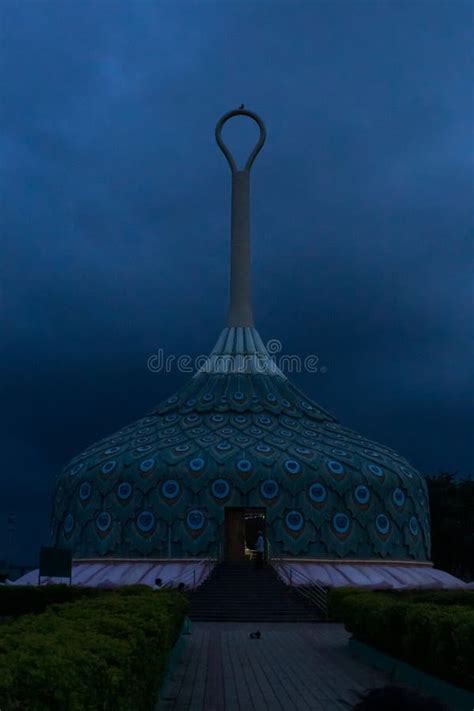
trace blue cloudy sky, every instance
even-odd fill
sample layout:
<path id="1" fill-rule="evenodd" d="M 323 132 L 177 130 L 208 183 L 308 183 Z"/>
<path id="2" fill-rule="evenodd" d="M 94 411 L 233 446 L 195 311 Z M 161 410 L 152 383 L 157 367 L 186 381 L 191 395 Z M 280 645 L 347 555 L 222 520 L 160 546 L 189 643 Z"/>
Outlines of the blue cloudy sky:
<path id="1" fill-rule="evenodd" d="M 265 120 L 269 138 L 252 171 L 252 212 L 254 311 L 262 339 L 280 338 L 285 354 L 317 354 L 328 372 L 294 374 L 295 383 L 347 425 L 398 450 L 424 473 L 446 470 L 472 474 L 472 193 L 473 185 L 472 4 L 461 0 L 209 1 L 3 0 L 0 7 L 1 155 L 2 470 L 0 474 L 0 559 L 6 550 L 6 514 L 17 514 L 16 559 L 34 563 L 39 543 L 48 544 L 48 516 L 54 476 L 67 460 L 86 446 L 143 415 L 186 380 L 186 374 L 150 373 L 146 365 L 149 354 L 208 353 L 223 325 L 227 308 L 230 180 L 228 166 L 213 140 L 216 119 L 242 102 Z M 224 127 L 225 138 L 242 157 L 256 138 L 256 125 L 240 117 Z"/>

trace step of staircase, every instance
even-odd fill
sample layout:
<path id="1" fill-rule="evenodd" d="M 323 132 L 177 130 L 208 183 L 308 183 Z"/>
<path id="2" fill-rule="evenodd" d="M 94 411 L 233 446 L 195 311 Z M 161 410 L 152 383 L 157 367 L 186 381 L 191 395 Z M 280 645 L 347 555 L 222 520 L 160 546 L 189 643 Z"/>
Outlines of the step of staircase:
<path id="1" fill-rule="evenodd" d="M 209 578 L 194 592 L 190 594 L 190 618 L 195 621 L 258 622 L 314 622 L 321 621 L 322 617 L 317 608 L 279 580 L 271 566 L 265 566 L 259 570 L 254 562 L 242 562 L 237 563 L 221 563 L 217 565 Z"/>

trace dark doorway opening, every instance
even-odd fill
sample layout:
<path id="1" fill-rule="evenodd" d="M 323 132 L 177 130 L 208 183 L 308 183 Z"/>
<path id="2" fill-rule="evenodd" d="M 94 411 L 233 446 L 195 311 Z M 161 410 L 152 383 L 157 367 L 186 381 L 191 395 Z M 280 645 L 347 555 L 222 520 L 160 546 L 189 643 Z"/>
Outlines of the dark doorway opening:
<path id="1" fill-rule="evenodd" d="M 257 537 L 259 531 L 262 531 L 265 540 L 266 538 L 266 529 L 265 508 L 245 507 L 240 508 L 226 507 L 225 512 L 225 559 L 231 561 L 242 561 L 254 558 L 254 549 Z"/>

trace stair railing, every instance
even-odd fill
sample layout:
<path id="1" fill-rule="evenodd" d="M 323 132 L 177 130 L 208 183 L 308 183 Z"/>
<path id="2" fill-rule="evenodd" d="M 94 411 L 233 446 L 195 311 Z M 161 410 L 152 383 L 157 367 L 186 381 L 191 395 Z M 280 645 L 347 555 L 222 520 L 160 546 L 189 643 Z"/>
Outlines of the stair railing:
<path id="1" fill-rule="evenodd" d="M 196 574 L 199 568 L 203 566 L 207 569 L 207 574 L 202 582 L 210 576 L 217 561 L 214 559 L 209 557 L 197 561 L 190 570 L 185 570 L 174 578 L 163 585 L 163 589 L 168 589 L 177 587 L 180 583 L 184 584 L 185 589 L 190 589 L 193 591 L 198 587 Z"/>
<path id="2" fill-rule="evenodd" d="M 298 570 L 293 568 L 290 563 L 279 558 L 270 558 L 270 562 L 277 575 L 282 581 L 287 583 L 291 589 L 307 599 L 317 608 L 322 617 L 327 618 L 328 614 L 327 588 L 323 587 L 308 576 Z"/>

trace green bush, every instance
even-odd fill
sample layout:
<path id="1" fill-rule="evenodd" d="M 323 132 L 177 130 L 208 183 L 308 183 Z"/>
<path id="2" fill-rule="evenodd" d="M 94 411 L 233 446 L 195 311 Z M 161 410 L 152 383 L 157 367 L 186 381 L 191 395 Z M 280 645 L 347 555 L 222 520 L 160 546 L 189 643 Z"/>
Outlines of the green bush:
<path id="1" fill-rule="evenodd" d="M 329 608 L 331 617 L 343 621 L 348 631 L 361 641 L 371 645 L 386 653 L 399 658 L 429 673 L 474 691 L 474 611 L 471 600 L 468 596 L 459 596 L 455 593 L 437 593 L 413 593 L 399 594 L 349 589 L 329 591 Z"/>
<path id="2" fill-rule="evenodd" d="M 153 707 L 165 671 L 168 654 L 176 641 L 187 609 L 187 597 L 175 592 L 157 592 L 147 588 L 114 592 L 72 603 L 52 604 L 42 615 L 26 615 L 0 628 L 0 708 L 4 711 L 16 709 L 63 711 L 84 711 L 95 709 L 121 711 L 149 709 Z"/>
<path id="3" fill-rule="evenodd" d="M 63 585 L 21 586 L 0 586 L 0 617 L 15 617 L 24 614 L 44 612 L 48 605 L 55 603 L 72 602 L 85 597 L 95 597 L 107 591 L 102 589 Z"/>

